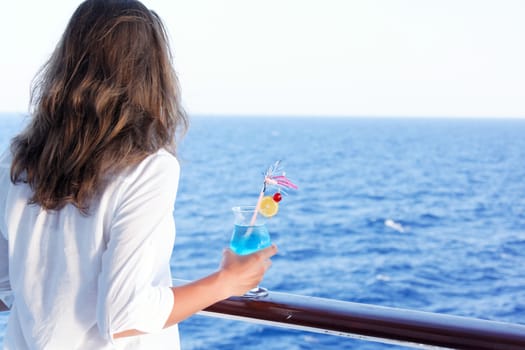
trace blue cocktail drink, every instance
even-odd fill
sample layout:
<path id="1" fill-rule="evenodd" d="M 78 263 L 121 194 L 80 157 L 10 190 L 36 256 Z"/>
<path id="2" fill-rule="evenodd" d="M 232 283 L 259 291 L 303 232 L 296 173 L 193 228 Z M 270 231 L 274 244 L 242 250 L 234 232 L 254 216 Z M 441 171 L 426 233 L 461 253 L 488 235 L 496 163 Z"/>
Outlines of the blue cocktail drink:
<path id="1" fill-rule="evenodd" d="M 230 244 L 230 248 L 237 254 L 244 255 L 250 254 L 270 246 L 271 244 L 271 239 L 267 228 L 264 224 L 256 226 L 237 225 L 235 224 Z"/>
<path id="2" fill-rule="evenodd" d="M 233 207 L 232 209 L 234 216 L 234 227 L 230 242 L 230 247 L 236 254 L 243 255 L 250 254 L 270 246 L 271 244 L 271 240 L 269 232 L 265 224 L 265 218 L 259 215 L 253 223 L 252 218 L 255 210 L 255 206 L 240 206 L 238 207 Z"/>
<path id="3" fill-rule="evenodd" d="M 254 220 L 254 215 L 256 208 L 255 206 L 241 206 L 237 207 L 233 207 L 232 210 L 234 214 L 234 227 L 230 242 L 230 249 L 237 254 L 242 255 L 247 255 L 253 253 L 270 246 L 271 244 L 271 240 L 269 232 L 265 224 L 265 218 L 259 214 Z M 253 289 L 244 295 L 246 297 L 262 297 L 268 294 L 267 290 L 263 288 L 258 287 Z"/>
<path id="4" fill-rule="evenodd" d="M 235 224 L 230 242 L 230 249 L 238 255 L 246 255 L 251 254 L 268 247 L 272 245 L 270 236 L 265 224 L 265 220 L 277 214 L 284 189 L 297 189 L 297 186 L 288 179 L 280 166 L 280 161 L 277 161 L 266 170 L 262 188 L 255 206 L 240 206 L 232 208 L 235 218 Z M 257 297 L 266 296 L 268 293 L 266 289 L 258 287 L 245 294 L 246 297 Z M 276 192 L 271 195 L 265 195 L 268 188 L 275 188 Z"/>

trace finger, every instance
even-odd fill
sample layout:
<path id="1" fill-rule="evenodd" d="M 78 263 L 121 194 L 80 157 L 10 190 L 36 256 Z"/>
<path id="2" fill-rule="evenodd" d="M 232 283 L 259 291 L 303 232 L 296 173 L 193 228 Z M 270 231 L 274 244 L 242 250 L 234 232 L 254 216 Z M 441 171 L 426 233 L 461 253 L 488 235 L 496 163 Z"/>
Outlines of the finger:
<path id="1" fill-rule="evenodd" d="M 232 253 L 229 248 L 224 248 L 222 252 L 222 259 L 221 263 L 223 263 L 229 260 Z"/>
<path id="2" fill-rule="evenodd" d="M 262 259 L 268 259 L 276 254 L 278 250 L 276 245 L 274 244 L 271 245 L 271 246 L 264 249 L 258 252 L 258 253 Z"/>
<path id="3" fill-rule="evenodd" d="M 266 271 L 271 267 L 272 263 L 273 262 L 269 259 L 265 260 L 263 264 L 264 267 L 264 271 Z"/>
<path id="4" fill-rule="evenodd" d="M 223 251 L 223 257 L 229 259 L 233 259 L 231 258 L 236 257 L 239 255 L 229 248 L 224 248 Z"/>

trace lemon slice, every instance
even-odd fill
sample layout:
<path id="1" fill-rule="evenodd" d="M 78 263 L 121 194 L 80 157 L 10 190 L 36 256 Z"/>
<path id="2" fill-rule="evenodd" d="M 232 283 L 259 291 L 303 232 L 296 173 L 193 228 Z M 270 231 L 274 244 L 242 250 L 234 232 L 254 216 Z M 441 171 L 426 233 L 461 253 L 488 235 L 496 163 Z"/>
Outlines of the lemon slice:
<path id="1" fill-rule="evenodd" d="M 275 202 L 272 196 L 266 196 L 262 198 L 260 205 L 259 211 L 263 216 L 267 217 L 271 217 L 277 214 L 279 207 L 279 203 Z"/>

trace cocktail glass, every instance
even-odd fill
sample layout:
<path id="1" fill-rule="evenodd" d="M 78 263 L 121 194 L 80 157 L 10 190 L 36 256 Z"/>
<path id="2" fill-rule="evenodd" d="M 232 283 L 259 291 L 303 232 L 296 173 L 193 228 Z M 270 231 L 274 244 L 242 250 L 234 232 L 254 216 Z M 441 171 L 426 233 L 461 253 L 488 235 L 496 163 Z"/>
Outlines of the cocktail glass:
<path id="1" fill-rule="evenodd" d="M 271 240 L 269 232 L 266 226 L 266 222 L 265 217 L 261 215 L 257 215 L 255 221 L 253 222 L 256 206 L 237 206 L 232 208 L 234 216 L 234 227 L 230 242 L 230 247 L 233 252 L 240 255 L 247 255 L 253 253 L 270 246 L 271 244 Z M 267 289 L 258 286 L 245 294 L 244 297 L 256 298 L 268 295 Z"/>

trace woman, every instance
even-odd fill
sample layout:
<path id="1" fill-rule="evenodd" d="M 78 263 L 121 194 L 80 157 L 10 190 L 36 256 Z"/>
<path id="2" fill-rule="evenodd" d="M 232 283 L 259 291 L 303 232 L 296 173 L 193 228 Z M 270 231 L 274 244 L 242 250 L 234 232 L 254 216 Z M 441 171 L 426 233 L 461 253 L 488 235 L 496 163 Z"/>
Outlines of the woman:
<path id="1" fill-rule="evenodd" d="M 11 149 L 0 157 L 0 214 L 0 279 L 0 305 L 11 309 L 4 341 L 5 349 L 177 349 L 179 345 L 177 323 L 211 304 L 234 295 L 241 295 L 258 284 L 271 263 L 269 259 L 277 252 L 275 246 L 243 258 L 226 249 L 220 267 L 215 273 L 182 287 L 171 287 L 170 259 L 175 233 L 173 210 L 179 176 L 179 167 L 175 155 L 175 136 L 184 131 L 187 121 L 181 107 L 176 77 L 173 71 L 166 33 L 159 18 L 136 0 L 86 0 L 74 13 L 54 53 L 40 73 L 32 92 L 32 120 L 24 131 L 12 140 Z"/>

